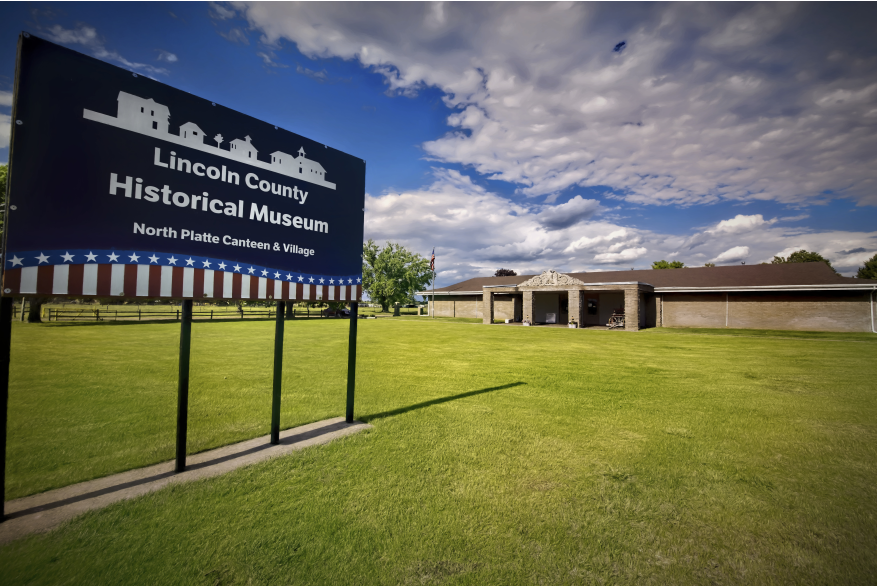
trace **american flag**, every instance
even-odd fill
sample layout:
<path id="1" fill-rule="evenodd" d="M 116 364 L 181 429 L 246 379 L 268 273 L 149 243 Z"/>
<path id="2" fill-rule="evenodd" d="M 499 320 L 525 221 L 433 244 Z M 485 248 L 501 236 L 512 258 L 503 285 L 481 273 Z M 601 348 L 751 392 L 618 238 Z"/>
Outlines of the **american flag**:
<path id="1" fill-rule="evenodd" d="M 431 255 L 430 267 L 430 271 L 435 271 L 435 257 L 434 248 Z"/>
<path id="2" fill-rule="evenodd" d="M 361 276 L 328 276 L 286 271 L 220 259 L 152 252 L 132 251 L 48 251 L 7 253 L 3 278 L 3 293 L 10 296 L 32 294 L 78 297 L 92 296 L 137 298 L 250 299 L 349 301 L 359 300 L 362 295 Z"/>

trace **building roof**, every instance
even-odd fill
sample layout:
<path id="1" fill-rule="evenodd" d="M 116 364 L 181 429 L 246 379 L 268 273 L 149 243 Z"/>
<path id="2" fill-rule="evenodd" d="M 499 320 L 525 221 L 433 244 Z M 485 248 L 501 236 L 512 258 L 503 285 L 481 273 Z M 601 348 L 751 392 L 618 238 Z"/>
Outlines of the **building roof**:
<path id="1" fill-rule="evenodd" d="M 657 289 L 672 288 L 712 289 L 749 287 L 820 286 L 829 287 L 870 286 L 877 287 L 877 280 L 850 278 L 839 276 L 823 262 L 799 263 L 686 268 L 680 269 L 656 269 L 577 273 L 566 274 L 587 284 L 637 282 L 649 284 Z M 481 293 L 483 286 L 517 286 L 535 275 L 519 275 L 512 277 L 483 277 L 475 278 L 435 290 L 436 294 L 445 294 L 473 292 Z M 417 293 L 429 294 L 431 290 Z"/>

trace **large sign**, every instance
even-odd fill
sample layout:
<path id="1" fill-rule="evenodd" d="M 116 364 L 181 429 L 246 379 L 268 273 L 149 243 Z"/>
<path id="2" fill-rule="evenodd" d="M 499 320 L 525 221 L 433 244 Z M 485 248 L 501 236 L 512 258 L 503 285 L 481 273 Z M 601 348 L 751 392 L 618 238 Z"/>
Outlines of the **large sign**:
<path id="1" fill-rule="evenodd" d="M 20 36 L 14 103 L 3 283 L 4 294 L 197 298 L 357 300 L 361 282 L 365 162 L 322 144 L 147 78 L 26 34 Z"/>

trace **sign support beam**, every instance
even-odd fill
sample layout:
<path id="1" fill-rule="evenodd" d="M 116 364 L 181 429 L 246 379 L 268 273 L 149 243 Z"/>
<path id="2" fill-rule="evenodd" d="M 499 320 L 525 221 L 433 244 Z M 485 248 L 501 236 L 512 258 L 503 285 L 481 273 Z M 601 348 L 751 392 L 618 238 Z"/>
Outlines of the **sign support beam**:
<path id="1" fill-rule="evenodd" d="M 190 349 L 191 345 L 191 331 L 193 300 L 189 299 L 182 301 L 178 383 L 178 403 L 176 449 L 176 463 L 175 472 L 180 473 L 186 470 L 187 429 Z"/>
<path id="2" fill-rule="evenodd" d="M 356 355 L 357 339 L 358 307 L 358 301 L 352 301 L 350 307 L 350 323 L 348 353 L 348 373 L 347 392 L 346 423 L 353 423 L 354 406 L 355 384 Z"/>
<path id="3" fill-rule="evenodd" d="M 13 317 L 13 298 L 7 296 L 0 298 L 0 403 L 2 403 L 0 415 L 0 462 L 0 523 L 5 519 L 5 478 L 7 454 L 8 414 L 10 360 L 11 338 L 11 325 Z"/>
<path id="4" fill-rule="evenodd" d="M 272 408 L 271 429 L 271 438 L 270 442 L 273 446 L 279 444 L 280 419 L 282 376 L 283 349 L 284 343 L 285 307 L 286 305 L 284 301 L 277 301 L 277 308 L 275 324 L 274 366 Z"/>

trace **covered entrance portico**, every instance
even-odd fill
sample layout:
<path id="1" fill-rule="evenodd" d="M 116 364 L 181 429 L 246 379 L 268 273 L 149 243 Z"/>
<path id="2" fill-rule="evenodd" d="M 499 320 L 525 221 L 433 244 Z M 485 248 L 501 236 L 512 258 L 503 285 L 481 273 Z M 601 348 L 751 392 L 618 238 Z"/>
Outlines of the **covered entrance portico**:
<path id="1" fill-rule="evenodd" d="M 483 320 L 485 324 L 492 324 L 494 317 L 494 303 L 496 294 L 523 293 L 523 320 L 533 324 L 566 324 L 572 317 L 580 326 L 605 325 L 613 311 L 624 309 L 625 317 L 625 331 L 637 331 L 645 325 L 644 296 L 655 291 L 651 284 L 633 281 L 627 282 L 585 283 L 568 275 L 549 270 L 516 286 L 483 286 Z"/>

